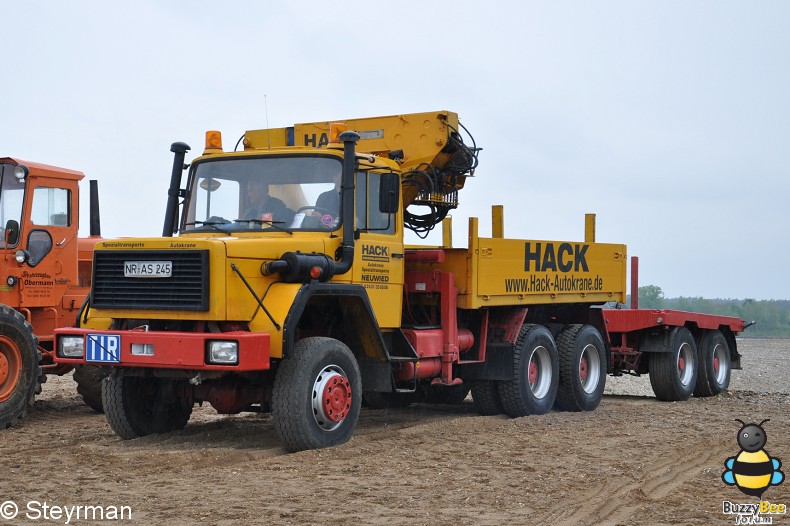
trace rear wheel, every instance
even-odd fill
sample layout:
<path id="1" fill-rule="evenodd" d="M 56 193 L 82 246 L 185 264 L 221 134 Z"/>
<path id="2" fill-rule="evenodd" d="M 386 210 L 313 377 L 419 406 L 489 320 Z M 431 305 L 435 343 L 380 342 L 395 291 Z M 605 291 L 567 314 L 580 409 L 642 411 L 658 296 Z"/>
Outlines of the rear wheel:
<path id="1" fill-rule="evenodd" d="M 512 417 L 518 417 L 537 414 L 544 414 L 550 411 L 555 401 L 558 387 L 559 368 L 558 363 L 558 353 L 554 339 L 547 328 L 539 325 L 524 325 L 521 329 L 514 351 L 514 380 L 498 382 L 498 390 L 505 413 Z"/>
<path id="2" fill-rule="evenodd" d="M 603 341 L 597 329 L 590 325 L 568 325 L 556 338 L 559 355 L 559 384 L 556 402 L 558 408 L 567 411 L 590 411 L 595 409 L 599 404 L 602 398 L 606 379 L 606 354 Z"/>
<path id="3" fill-rule="evenodd" d="M 480 414 L 484 416 L 497 415 L 504 413 L 505 411 L 501 401 L 496 381 L 488 380 L 475 380 L 471 382 L 471 391 L 474 404 Z"/>
<path id="4" fill-rule="evenodd" d="M 729 386 L 731 371 L 730 349 L 725 337 L 719 330 L 705 331 L 698 343 L 699 371 L 693 395 L 703 397 L 717 395 Z"/>
<path id="5" fill-rule="evenodd" d="M 132 376 L 110 376 L 102 384 L 102 400 L 107 420 L 114 432 L 122 439 L 131 439 L 154 434 L 164 433 L 184 428 L 190 418 L 193 405 L 191 401 L 178 396 L 178 385 L 177 381 L 167 379 Z"/>
<path id="6" fill-rule="evenodd" d="M 339 445 L 349 440 L 357 424 L 361 406 L 361 376 L 355 357 L 346 345 L 335 339 L 323 337 L 311 337 L 298 341 L 292 355 L 282 360 L 275 378 L 272 396 L 272 413 L 275 429 L 286 449 L 293 452 Z"/>
<path id="7" fill-rule="evenodd" d="M 686 400 L 691 396 L 697 380 L 698 370 L 698 359 L 696 345 L 693 337 L 689 330 L 683 327 L 676 327 L 671 333 L 668 340 L 668 348 L 663 352 L 651 353 L 649 361 L 649 375 L 652 387 L 657 399 L 664 401 L 679 401 Z"/>
<path id="8" fill-rule="evenodd" d="M 42 371 L 40 365 L 40 352 L 31 326 L 20 313 L 3 305 L 0 309 L 0 429 L 4 429 L 24 417 L 28 406 L 33 405 L 35 394 L 39 393 L 41 388 Z"/>
<path id="9" fill-rule="evenodd" d="M 101 370 L 98 366 L 90 365 L 79 365 L 74 368 L 73 378 L 77 385 L 77 391 L 82 398 L 85 404 L 95 411 L 100 413 L 104 411 L 102 403 L 102 381 Z"/>

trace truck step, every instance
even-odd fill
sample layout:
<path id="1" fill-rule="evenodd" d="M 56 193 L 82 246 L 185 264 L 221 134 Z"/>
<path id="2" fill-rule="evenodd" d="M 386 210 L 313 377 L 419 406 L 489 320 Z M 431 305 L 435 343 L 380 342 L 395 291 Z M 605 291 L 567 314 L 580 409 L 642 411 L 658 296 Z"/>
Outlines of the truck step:
<path id="1" fill-rule="evenodd" d="M 397 330 L 393 335 L 391 341 L 391 347 L 387 352 L 389 361 L 394 365 L 408 363 L 415 363 L 420 359 L 414 349 L 401 330 Z M 415 392 L 417 388 L 416 367 L 413 377 L 407 380 L 397 380 L 393 373 L 392 380 L 394 391 L 401 393 L 411 393 Z"/>

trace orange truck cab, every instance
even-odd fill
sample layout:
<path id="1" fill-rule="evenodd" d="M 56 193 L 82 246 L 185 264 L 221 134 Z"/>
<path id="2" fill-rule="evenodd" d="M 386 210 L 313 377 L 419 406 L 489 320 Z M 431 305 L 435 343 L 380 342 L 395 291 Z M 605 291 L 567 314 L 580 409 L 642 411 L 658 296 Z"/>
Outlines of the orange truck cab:
<path id="1" fill-rule="evenodd" d="M 72 370 L 72 366 L 55 364 L 51 356 L 54 329 L 76 325 L 79 310 L 90 289 L 93 247 L 99 239 L 97 204 L 91 207 L 91 238 L 78 238 L 79 183 L 84 177 L 83 172 L 7 157 L 0 159 L 0 220 L 3 230 L 0 265 L 0 429 L 5 428 L 23 415 L 28 404 L 39 390 L 45 374 L 64 374 Z M 91 181 L 91 193 L 95 194 L 95 181 Z"/>

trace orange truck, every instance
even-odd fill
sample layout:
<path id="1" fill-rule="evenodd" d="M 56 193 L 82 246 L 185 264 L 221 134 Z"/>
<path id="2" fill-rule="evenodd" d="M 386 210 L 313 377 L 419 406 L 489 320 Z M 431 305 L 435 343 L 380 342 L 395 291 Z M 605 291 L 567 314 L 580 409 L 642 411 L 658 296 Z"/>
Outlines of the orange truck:
<path id="1" fill-rule="evenodd" d="M 90 238 L 78 238 L 79 183 L 84 177 L 83 172 L 8 157 L 0 159 L 0 220 L 4 226 L 0 286 L 0 429 L 4 429 L 23 417 L 49 374 L 63 375 L 75 368 L 70 365 L 56 364 L 53 359 L 53 335 L 56 328 L 79 325 L 78 314 L 90 289 L 94 244 L 100 240 L 96 181 L 91 181 L 91 221 Z M 87 404 L 101 412 L 101 387 L 96 368 L 77 366 L 74 376 L 80 393 Z"/>

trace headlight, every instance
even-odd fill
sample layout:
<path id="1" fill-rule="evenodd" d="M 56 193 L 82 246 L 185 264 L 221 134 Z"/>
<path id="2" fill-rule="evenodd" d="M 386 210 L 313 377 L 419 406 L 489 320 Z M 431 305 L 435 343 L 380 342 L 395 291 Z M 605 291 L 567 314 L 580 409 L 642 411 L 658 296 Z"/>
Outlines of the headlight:
<path id="1" fill-rule="evenodd" d="M 83 358 L 84 354 L 84 341 L 82 336 L 62 336 L 58 338 L 58 347 L 57 352 L 58 356 L 66 358 Z"/>
<path id="2" fill-rule="evenodd" d="M 238 342 L 234 341 L 207 341 L 208 348 L 207 351 L 208 362 L 213 364 L 228 365 L 238 365 Z"/>
<path id="3" fill-rule="evenodd" d="M 21 249 L 16 251 L 14 256 L 16 261 L 20 264 L 24 263 L 29 259 L 29 255 L 28 251 Z"/>
<path id="4" fill-rule="evenodd" d="M 28 175 L 29 171 L 28 167 L 25 165 L 16 165 L 13 170 L 13 174 L 17 179 L 21 181 L 22 180 Z"/>

